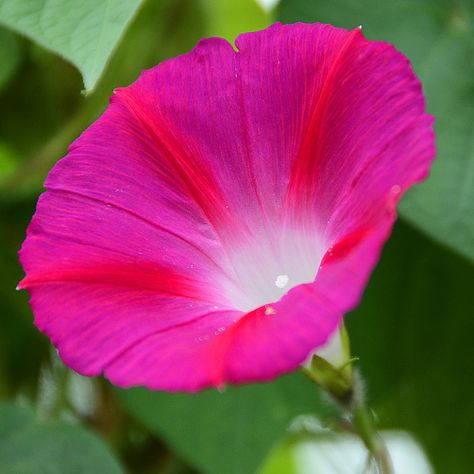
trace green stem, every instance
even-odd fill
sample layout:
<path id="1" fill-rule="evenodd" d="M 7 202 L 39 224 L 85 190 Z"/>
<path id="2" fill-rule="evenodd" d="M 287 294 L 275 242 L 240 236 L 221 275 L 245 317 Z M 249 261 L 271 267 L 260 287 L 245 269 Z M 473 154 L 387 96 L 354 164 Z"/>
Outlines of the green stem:
<path id="1" fill-rule="evenodd" d="M 348 415 L 348 421 L 344 424 L 347 430 L 358 435 L 366 447 L 371 457 L 376 463 L 379 474 L 393 474 L 393 468 L 389 453 L 382 438 L 378 433 L 372 413 L 365 403 L 363 393 L 363 382 L 358 372 L 353 373 L 352 364 L 358 358 L 351 358 L 349 340 L 346 329 L 341 326 L 340 334 L 344 356 L 347 360 L 337 368 L 328 361 L 317 355 L 313 356 L 310 366 L 303 368 L 304 372 L 316 383 L 328 393 L 331 397 Z"/>
<path id="2" fill-rule="evenodd" d="M 355 407 L 351 415 L 351 423 L 355 431 L 361 439 L 369 452 L 377 464 L 380 474 L 393 474 L 393 468 L 389 453 L 383 440 L 376 430 L 374 419 L 369 409 L 365 405 L 361 404 L 357 407 Z"/>

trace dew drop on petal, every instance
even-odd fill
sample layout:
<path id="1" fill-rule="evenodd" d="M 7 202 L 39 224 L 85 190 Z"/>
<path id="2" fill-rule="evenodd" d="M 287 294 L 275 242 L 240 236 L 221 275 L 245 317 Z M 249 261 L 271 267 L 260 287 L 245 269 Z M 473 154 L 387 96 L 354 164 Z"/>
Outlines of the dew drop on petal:
<path id="1" fill-rule="evenodd" d="M 276 314 L 276 313 L 275 309 L 271 306 L 267 305 L 265 308 L 264 314 L 267 315 L 267 316 Z"/>
<path id="2" fill-rule="evenodd" d="M 397 193 L 398 195 L 401 191 L 401 187 L 398 185 L 393 185 L 391 188 L 391 192 L 396 195 Z"/>

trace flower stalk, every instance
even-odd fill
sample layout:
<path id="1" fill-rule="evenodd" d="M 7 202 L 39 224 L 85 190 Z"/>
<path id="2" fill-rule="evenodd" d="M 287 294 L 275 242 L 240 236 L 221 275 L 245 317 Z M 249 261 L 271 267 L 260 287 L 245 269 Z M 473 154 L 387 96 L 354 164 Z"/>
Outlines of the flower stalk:
<path id="1" fill-rule="evenodd" d="M 375 463 L 378 474 L 394 474 L 393 468 L 389 453 L 383 440 L 377 431 L 374 417 L 372 412 L 366 404 L 364 396 L 363 382 L 359 372 L 353 370 L 352 364 L 359 359 L 350 357 L 350 346 L 346 329 L 342 325 L 339 335 L 342 342 L 341 346 L 344 354 L 345 362 L 337 367 L 318 355 L 313 355 L 311 363 L 303 369 L 310 378 L 328 393 L 329 397 L 345 412 L 346 418 L 340 426 L 349 431 L 358 435 L 368 450 L 370 457 Z"/>
<path id="2" fill-rule="evenodd" d="M 364 404 L 362 404 L 356 408 L 351 415 L 351 424 L 354 428 L 354 430 L 360 437 L 375 462 L 380 474 L 393 474 L 393 467 L 388 450 L 382 438 L 377 432 L 373 415 L 369 408 Z"/>

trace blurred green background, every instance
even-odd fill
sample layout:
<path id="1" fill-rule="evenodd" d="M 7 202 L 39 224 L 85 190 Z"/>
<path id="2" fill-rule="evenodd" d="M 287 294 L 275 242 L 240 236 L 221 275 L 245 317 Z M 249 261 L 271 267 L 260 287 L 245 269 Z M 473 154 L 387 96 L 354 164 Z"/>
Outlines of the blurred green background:
<path id="1" fill-rule="evenodd" d="M 429 180 L 404 198 L 395 231 L 373 276 L 360 307 L 346 318 L 354 353 L 367 384 L 367 397 L 377 416 L 380 428 L 406 431 L 417 441 L 437 473 L 469 474 L 474 472 L 472 449 L 474 419 L 473 394 L 474 364 L 472 339 L 474 332 L 474 1 L 470 0 L 283 0 L 270 11 L 251 0 L 180 0 L 80 1 L 0 0 L 0 151 L 0 473 L 121 473 L 284 474 L 345 472 L 321 440 L 320 430 L 312 417 L 293 422 L 300 415 L 310 415 L 324 421 L 334 410 L 321 393 L 301 374 L 290 374 L 272 383 L 231 388 L 222 393 L 210 391 L 194 395 L 154 393 L 142 389 L 120 390 L 99 379 L 85 379 L 63 367 L 47 339 L 35 329 L 25 293 L 14 290 L 22 275 L 16 256 L 48 169 L 66 152 L 68 144 L 103 111 L 114 88 L 131 83 L 143 69 L 190 50 L 201 37 L 220 35 L 233 41 L 239 32 L 258 30 L 277 20 L 284 22 L 324 22 L 351 29 L 361 24 L 367 38 L 391 42 L 409 57 L 424 85 L 429 112 L 436 116 L 438 156 Z M 312 461 L 297 447 L 306 441 L 319 460 Z M 419 474 L 414 465 L 405 474 Z"/>

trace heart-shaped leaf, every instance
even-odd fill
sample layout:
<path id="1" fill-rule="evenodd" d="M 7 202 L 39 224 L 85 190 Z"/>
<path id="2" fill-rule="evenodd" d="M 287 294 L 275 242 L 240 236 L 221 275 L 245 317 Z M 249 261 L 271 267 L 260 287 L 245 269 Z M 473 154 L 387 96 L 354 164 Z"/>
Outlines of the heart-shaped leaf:
<path id="1" fill-rule="evenodd" d="M 0 0 L 0 23 L 26 36 L 45 47 L 57 53 L 75 65 L 80 71 L 83 77 L 86 91 L 92 90 L 103 71 L 112 52 L 119 41 L 124 31 L 143 0 L 105 0 L 101 1 L 93 0 L 46 1 L 40 0 Z"/>
<path id="2" fill-rule="evenodd" d="M 93 434 L 81 427 L 61 422 L 45 424 L 37 423 L 31 410 L 19 407 L 6 402 L 0 402 L 0 473 L 5 474 L 80 474 L 88 473 L 115 474 L 123 473 L 122 469 L 113 457 L 104 443 Z"/>

